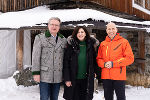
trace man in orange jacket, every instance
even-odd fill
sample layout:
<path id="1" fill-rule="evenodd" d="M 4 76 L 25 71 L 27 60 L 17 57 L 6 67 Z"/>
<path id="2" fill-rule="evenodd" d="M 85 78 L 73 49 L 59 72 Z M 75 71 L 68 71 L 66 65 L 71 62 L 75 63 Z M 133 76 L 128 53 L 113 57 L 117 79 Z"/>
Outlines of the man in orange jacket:
<path id="1" fill-rule="evenodd" d="M 125 93 L 125 89 L 126 71 L 126 67 L 134 62 L 134 56 L 130 45 L 128 41 L 119 35 L 119 33 L 117 33 L 117 29 L 115 23 L 109 22 L 107 25 L 106 31 L 108 35 L 107 35 L 105 40 L 102 42 L 101 43 L 98 51 L 97 60 L 98 66 L 102 68 L 101 78 L 103 79 L 104 94 L 105 100 L 113 100 L 113 99 L 114 89 L 116 94 L 117 100 L 126 100 Z"/>

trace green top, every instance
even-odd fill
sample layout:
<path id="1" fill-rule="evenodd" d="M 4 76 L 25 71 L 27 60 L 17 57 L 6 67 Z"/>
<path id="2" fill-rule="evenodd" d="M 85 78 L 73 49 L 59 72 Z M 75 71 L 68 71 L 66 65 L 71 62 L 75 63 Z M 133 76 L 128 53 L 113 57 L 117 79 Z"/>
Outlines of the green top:
<path id="1" fill-rule="evenodd" d="M 86 42 L 85 41 L 81 41 L 79 45 L 80 49 L 80 52 L 78 56 L 78 68 L 77 79 L 85 79 L 86 78 L 87 66 L 86 62 L 87 64 L 86 59 Z"/>

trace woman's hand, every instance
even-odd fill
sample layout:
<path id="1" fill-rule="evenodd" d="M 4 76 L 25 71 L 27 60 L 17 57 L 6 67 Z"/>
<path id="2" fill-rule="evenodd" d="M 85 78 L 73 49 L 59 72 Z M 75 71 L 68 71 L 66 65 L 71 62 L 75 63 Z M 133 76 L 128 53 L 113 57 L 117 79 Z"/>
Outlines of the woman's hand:
<path id="1" fill-rule="evenodd" d="M 34 80 L 34 81 L 39 82 L 40 82 L 40 75 L 35 75 L 33 76 Z"/>
<path id="2" fill-rule="evenodd" d="M 66 81 L 65 83 L 67 87 L 73 86 L 72 85 L 71 81 Z"/>

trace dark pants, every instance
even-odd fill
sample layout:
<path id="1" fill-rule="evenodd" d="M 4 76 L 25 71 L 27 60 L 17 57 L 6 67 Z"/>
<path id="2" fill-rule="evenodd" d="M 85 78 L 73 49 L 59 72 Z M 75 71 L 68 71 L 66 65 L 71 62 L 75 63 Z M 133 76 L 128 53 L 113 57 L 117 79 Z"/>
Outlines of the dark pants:
<path id="1" fill-rule="evenodd" d="M 87 90 L 86 92 L 87 86 L 87 79 L 77 79 L 76 82 L 74 91 L 73 100 L 86 100 Z"/>
<path id="2" fill-rule="evenodd" d="M 113 100 L 114 91 L 115 91 L 117 99 L 118 100 L 126 100 L 125 93 L 125 81 L 119 80 L 111 80 L 105 79 L 107 80 L 103 80 L 103 81 L 104 94 L 105 100 Z"/>
<path id="3" fill-rule="evenodd" d="M 58 100 L 58 98 L 60 87 L 60 83 L 50 83 L 40 82 L 40 100 L 49 100 L 50 97 L 50 100 Z"/>

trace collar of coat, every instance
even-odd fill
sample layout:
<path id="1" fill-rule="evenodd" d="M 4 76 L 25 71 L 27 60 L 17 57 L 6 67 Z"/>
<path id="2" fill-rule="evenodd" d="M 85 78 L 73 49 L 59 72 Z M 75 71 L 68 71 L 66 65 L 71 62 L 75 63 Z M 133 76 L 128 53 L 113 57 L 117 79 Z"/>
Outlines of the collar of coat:
<path id="1" fill-rule="evenodd" d="M 45 33 L 45 37 L 51 37 L 52 36 L 50 32 L 47 30 Z M 62 34 L 58 33 L 57 34 L 60 38 L 64 38 L 64 36 Z"/>
<path id="2" fill-rule="evenodd" d="M 99 40 L 98 40 L 94 37 L 90 37 L 90 39 L 86 42 L 92 42 L 94 45 L 99 46 Z M 67 40 L 68 44 L 72 45 L 71 42 L 71 41 L 75 41 L 74 40 L 71 35 L 69 36 L 68 36 Z M 77 41 L 76 40 L 76 42 L 77 42 Z"/>
<path id="3" fill-rule="evenodd" d="M 110 41 L 116 41 L 123 38 L 122 35 L 121 37 L 119 33 L 116 33 L 115 37 L 112 39 L 110 39 L 109 35 L 108 37 L 107 35 L 105 40 L 109 42 Z"/>

